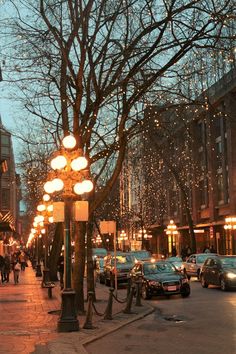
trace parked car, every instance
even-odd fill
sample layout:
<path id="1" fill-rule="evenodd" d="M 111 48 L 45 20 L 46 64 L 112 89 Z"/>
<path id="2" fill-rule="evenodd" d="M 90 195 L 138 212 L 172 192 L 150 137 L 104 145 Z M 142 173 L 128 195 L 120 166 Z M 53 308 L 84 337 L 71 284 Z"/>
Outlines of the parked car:
<path id="1" fill-rule="evenodd" d="M 172 256 L 174 257 L 169 257 L 165 260 L 167 261 L 174 265 L 178 271 L 183 271 L 184 267 L 183 263 L 183 259 L 181 257 L 175 256 L 176 257 Z"/>
<path id="2" fill-rule="evenodd" d="M 136 251 L 132 251 L 128 253 L 132 254 L 135 258 L 137 263 L 137 261 L 140 261 L 149 260 L 153 259 L 154 261 L 154 258 L 153 258 L 151 253 L 149 251 L 143 250 L 140 250 Z"/>
<path id="3" fill-rule="evenodd" d="M 192 277 L 197 277 L 200 281 L 200 276 L 201 268 L 203 265 L 203 264 L 208 257 L 217 254 L 209 253 L 197 253 L 199 254 L 194 254 L 190 255 L 187 259 L 183 264 L 183 271 L 187 276 L 189 280 Z"/>
<path id="4" fill-rule="evenodd" d="M 137 276 L 141 276 L 142 280 L 142 297 L 145 299 L 149 299 L 155 295 L 164 295 L 168 296 L 172 295 L 181 294 L 182 297 L 188 297 L 190 294 L 190 287 L 188 279 L 186 275 L 178 271 L 171 263 L 164 261 L 157 261 L 155 262 L 146 261 L 142 262 L 138 262 L 132 269 L 130 274 L 132 282 Z"/>
<path id="5" fill-rule="evenodd" d="M 93 259 L 96 259 L 97 257 L 102 258 L 106 256 L 107 254 L 107 250 L 104 248 L 99 247 L 97 248 L 92 248 L 92 255 Z"/>
<path id="6" fill-rule="evenodd" d="M 214 285 L 219 286 L 224 291 L 231 289 L 236 289 L 236 255 L 228 256 L 210 256 L 205 262 L 202 268 L 200 276 L 201 283 L 203 288 L 207 288 L 210 285 Z"/>
<path id="7" fill-rule="evenodd" d="M 104 258 L 104 271 L 105 285 L 109 285 L 114 287 L 115 275 L 115 271 L 117 275 L 117 283 L 127 283 L 130 271 L 135 263 L 135 258 L 132 254 L 126 253 L 120 253 L 115 256 L 113 255 L 109 255 Z M 115 268 L 116 265 L 116 270 Z"/>

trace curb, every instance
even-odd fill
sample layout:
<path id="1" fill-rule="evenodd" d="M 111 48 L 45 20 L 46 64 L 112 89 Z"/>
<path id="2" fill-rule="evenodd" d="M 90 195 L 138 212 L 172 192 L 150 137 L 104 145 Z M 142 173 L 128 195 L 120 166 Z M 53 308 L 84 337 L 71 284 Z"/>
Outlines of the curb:
<path id="1" fill-rule="evenodd" d="M 125 314 L 122 312 L 116 313 L 116 317 L 113 318 L 113 320 L 101 320 L 94 324 L 99 326 L 93 330 L 82 329 L 78 332 L 67 333 L 53 341 L 49 342 L 44 345 L 36 345 L 35 350 L 32 354 L 87 354 L 85 347 L 86 345 L 106 336 L 133 322 L 137 321 L 145 317 L 154 312 L 154 307 L 148 304 L 142 305 L 142 310 L 145 306 L 144 310 L 139 313 L 129 314 Z M 139 308 L 136 307 L 135 310 Z"/>

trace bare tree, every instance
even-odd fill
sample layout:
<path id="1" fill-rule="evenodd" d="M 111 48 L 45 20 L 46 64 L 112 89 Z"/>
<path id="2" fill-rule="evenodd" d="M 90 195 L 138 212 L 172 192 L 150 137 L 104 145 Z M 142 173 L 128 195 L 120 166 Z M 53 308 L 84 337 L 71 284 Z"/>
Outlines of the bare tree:
<path id="1" fill-rule="evenodd" d="M 223 30 L 232 19 L 235 8 L 234 0 L 192 0 L 187 1 L 165 0 L 158 1 L 142 0 L 128 0 L 115 2 L 108 0 L 89 0 L 85 2 L 76 0 L 63 0 L 59 1 L 41 0 L 35 4 L 34 0 L 15 0 L 6 2 L 12 5 L 11 20 L 7 24 L 10 31 L 9 44 L 6 55 L 8 59 L 5 69 L 10 71 L 9 81 L 14 81 L 19 89 L 21 99 L 26 109 L 33 115 L 43 120 L 45 130 L 50 131 L 53 138 L 60 142 L 61 137 L 71 131 L 78 141 L 78 148 L 82 148 L 90 163 L 90 172 L 95 184 L 102 186 L 102 192 L 96 193 L 90 203 L 91 216 L 109 193 L 119 175 L 129 139 L 142 130 L 143 109 L 148 102 L 161 100 L 160 96 L 170 89 L 171 81 L 178 77 L 183 59 L 197 49 L 214 48 L 223 47 L 219 40 L 224 34 Z M 75 281 L 78 303 L 82 290 L 82 281 Z M 76 253 L 79 251 L 77 242 Z"/>

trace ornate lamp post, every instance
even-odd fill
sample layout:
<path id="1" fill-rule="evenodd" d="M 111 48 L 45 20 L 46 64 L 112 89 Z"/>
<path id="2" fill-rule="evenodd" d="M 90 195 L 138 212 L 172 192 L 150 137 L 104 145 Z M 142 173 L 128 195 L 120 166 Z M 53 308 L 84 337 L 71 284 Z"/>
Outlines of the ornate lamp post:
<path id="1" fill-rule="evenodd" d="M 177 227 L 174 222 L 173 220 L 170 220 L 169 224 L 167 225 L 167 229 L 165 230 L 166 234 L 168 237 L 168 254 L 172 254 L 173 248 L 174 247 L 176 247 L 176 237 L 178 234 Z"/>
<path id="2" fill-rule="evenodd" d="M 37 209 L 41 216 L 42 215 L 45 228 L 45 229 L 41 231 L 44 235 L 44 265 L 43 274 L 42 285 L 47 282 L 50 281 L 50 275 L 48 267 L 48 227 L 50 223 L 53 223 L 52 210 L 53 212 L 53 206 L 50 202 L 50 196 L 46 193 L 43 197 L 43 200 L 45 202 L 37 206 Z"/>
<path id="3" fill-rule="evenodd" d="M 85 178 L 88 173 L 86 169 L 88 162 L 84 156 L 82 156 L 83 152 L 82 149 L 76 149 L 76 140 L 73 136 L 69 135 L 62 140 L 63 145 L 61 149 L 51 161 L 51 167 L 55 171 L 53 175 L 54 179 L 45 183 L 44 188 L 47 193 L 61 192 L 61 195 L 64 201 L 64 288 L 62 292 L 62 300 L 61 315 L 58 322 L 58 332 L 64 332 L 79 331 L 79 326 L 75 305 L 75 292 L 72 288 L 71 269 L 71 234 L 72 202 L 75 198 L 76 195 L 80 195 L 91 192 L 93 188 L 93 182 Z"/>
<path id="4" fill-rule="evenodd" d="M 33 225 L 35 230 L 35 232 L 33 233 L 37 234 L 36 243 L 36 277 L 38 277 L 42 276 L 40 260 L 39 243 L 39 239 L 44 226 L 43 219 L 43 217 L 39 215 L 37 215 L 34 219 Z M 33 232 L 33 228 L 31 231 Z"/>
<path id="5" fill-rule="evenodd" d="M 122 247 L 121 246 L 122 250 L 123 251 L 124 251 L 125 245 L 125 241 L 128 240 L 128 237 L 124 230 L 122 230 L 118 238 L 119 243 L 121 243 Z"/>
<path id="6" fill-rule="evenodd" d="M 224 228 L 226 231 L 226 254 L 234 254 L 236 251 L 236 242 L 234 239 L 234 232 L 236 229 L 236 216 L 233 216 L 225 218 L 225 223 Z"/>

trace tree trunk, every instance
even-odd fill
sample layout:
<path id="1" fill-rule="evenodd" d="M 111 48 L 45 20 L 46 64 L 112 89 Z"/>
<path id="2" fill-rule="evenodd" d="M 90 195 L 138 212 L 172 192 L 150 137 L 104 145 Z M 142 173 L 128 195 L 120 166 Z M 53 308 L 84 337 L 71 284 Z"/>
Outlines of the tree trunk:
<path id="1" fill-rule="evenodd" d="M 78 313 L 83 314 L 85 313 L 84 302 L 84 286 L 83 286 L 85 266 L 85 243 L 86 223 L 84 222 L 78 222 L 75 226 L 75 260 L 73 276 L 73 283 L 76 294 L 75 300 Z"/>
<path id="2" fill-rule="evenodd" d="M 62 249 L 63 239 L 63 223 L 58 223 L 56 224 L 55 233 L 53 239 L 52 247 L 49 258 L 49 263 L 48 261 L 50 273 L 50 278 L 52 281 L 56 281 L 58 280 L 57 273 L 57 262 L 60 255 Z"/>
<path id="3" fill-rule="evenodd" d="M 92 291 L 94 295 L 94 302 L 96 299 L 95 289 L 94 276 L 94 264 L 92 256 L 92 245 L 93 225 L 93 215 L 90 215 L 89 222 L 88 220 L 87 227 L 87 292 L 90 291 Z"/>

